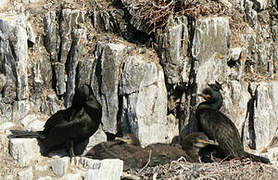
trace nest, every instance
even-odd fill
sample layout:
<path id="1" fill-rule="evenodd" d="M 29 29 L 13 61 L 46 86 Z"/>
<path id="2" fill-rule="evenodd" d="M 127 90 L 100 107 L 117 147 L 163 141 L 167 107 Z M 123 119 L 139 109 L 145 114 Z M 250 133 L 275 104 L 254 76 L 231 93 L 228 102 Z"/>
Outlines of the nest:
<path id="1" fill-rule="evenodd" d="M 246 25 L 244 21 L 244 13 L 236 2 L 232 0 L 154 0 L 156 1 L 150 0 L 141 0 L 134 5 L 134 9 L 137 9 L 137 18 L 143 18 L 150 28 L 152 30 L 149 32 L 154 32 L 158 29 L 164 29 L 168 23 L 168 19 L 171 15 L 175 16 L 180 15 L 186 16 L 194 20 L 199 18 L 211 16 L 225 16 L 229 17 L 230 22 L 230 26 L 233 33 L 237 33 L 241 32 L 245 29 Z"/>
<path id="2" fill-rule="evenodd" d="M 277 170 L 271 165 L 261 163 L 257 162 L 253 162 L 249 159 L 238 160 L 234 159 L 229 161 L 225 161 L 210 163 L 191 163 L 185 160 L 186 159 L 182 157 L 176 161 L 172 161 L 171 163 L 154 167 L 149 167 L 142 169 L 134 170 L 130 170 L 124 174 L 133 178 L 130 179 L 199 179 L 197 180 L 206 179 L 250 179 L 254 180 L 277 178 Z"/>

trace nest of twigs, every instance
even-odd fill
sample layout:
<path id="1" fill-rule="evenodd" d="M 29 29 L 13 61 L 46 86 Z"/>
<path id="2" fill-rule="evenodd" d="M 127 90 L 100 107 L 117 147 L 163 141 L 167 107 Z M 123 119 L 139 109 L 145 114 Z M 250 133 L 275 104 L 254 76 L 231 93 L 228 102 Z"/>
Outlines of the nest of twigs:
<path id="1" fill-rule="evenodd" d="M 158 29 L 164 29 L 167 24 L 170 15 L 183 15 L 193 19 L 195 19 L 203 17 L 207 17 L 212 15 L 217 16 L 226 16 L 230 17 L 230 25 L 232 29 L 237 31 L 241 31 L 244 26 L 244 22 L 243 17 L 244 14 L 238 6 L 233 0 L 142 0 L 137 2 L 136 6 L 138 10 L 137 14 L 139 18 L 143 18 L 148 25 L 151 29 L 150 33 L 154 32 Z"/>
<path id="2" fill-rule="evenodd" d="M 271 165 L 261 163 L 257 162 L 253 162 L 249 159 L 239 160 L 234 159 L 229 161 L 216 162 L 212 163 L 191 163 L 187 162 L 184 158 L 180 158 L 180 159 L 176 161 L 172 161 L 171 163 L 154 167 L 148 167 L 144 169 L 133 170 L 129 170 L 126 174 L 130 175 L 134 179 L 199 179 L 197 180 L 206 179 L 236 179 L 251 180 L 249 179 L 256 180 L 277 178 L 277 170 Z"/>

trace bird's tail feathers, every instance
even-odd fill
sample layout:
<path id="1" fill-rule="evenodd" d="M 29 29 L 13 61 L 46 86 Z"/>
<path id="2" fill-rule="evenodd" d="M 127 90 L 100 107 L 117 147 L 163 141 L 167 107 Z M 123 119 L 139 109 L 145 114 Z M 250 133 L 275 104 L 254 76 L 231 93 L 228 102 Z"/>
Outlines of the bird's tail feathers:
<path id="1" fill-rule="evenodd" d="M 41 133 L 40 135 L 40 131 L 30 131 L 14 130 L 10 130 L 12 134 L 9 136 L 12 138 L 38 138 L 43 139 L 44 137 Z"/>
<path id="2" fill-rule="evenodd" d="M 267 158 L 259 156 L 246 152 L 245 153 L 245 157 L 249 158 L 254 161 L 260 162 L 268 164 L 270 164 L 270 160 Z"/>

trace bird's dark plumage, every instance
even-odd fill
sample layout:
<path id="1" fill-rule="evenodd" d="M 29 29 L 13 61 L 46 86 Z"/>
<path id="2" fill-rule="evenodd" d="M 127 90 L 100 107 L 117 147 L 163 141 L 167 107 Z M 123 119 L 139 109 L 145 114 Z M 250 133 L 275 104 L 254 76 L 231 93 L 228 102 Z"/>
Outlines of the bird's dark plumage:
<path id="1" fill-rule="evenodd" d="M 199 158 L 198 154 L 200 149 L 210 144 L 215 144 L 215 142 L 209 140 L 207 136 L 203 133 L 194 133 L 191 135 L 189 135 L 183 138 L 182 142 L 182 146 L 178 145 L 165 144 L 161 143 L 151 144 L 144 148 L 141 147 L 138 139 L 134 136 L 129 134 L 124 136 L 123 138 L 116 138 L 116 141 L 109 141 L 101 143 L 93 147 L 86 155 L 95 159 L 101 159 L 118 158 L 124 161 L 124 169 L 137 168 L 142 168 L 147 164 L 152 167 L 161 164 L 165 164 L 178 159 L 181 157 L 185 157 L 188 161 L 193 162 L 199 162 Z"/>
<path id="2" fill-rule="evenodd" d="M 209 145 L 218 145 L 218 143 L 214 141 L 209 139 L 205 133 L 201 132 L 197 132 L 193 133 L 181 138 L 181 144 L 182 148 L 185 152 L 187 156 L 186 157 L 187 160 L 191 162 L 200 162 L 201 157 L 200 156 L 199 151 L 203 148 Z"/>
<path id="3" fill-rule="evenodd" d="M 56 112 L 55 114 L 48 119 L 44 126 L 44 130 L 37 132 L 24 132 L 16 130 L 11 130 L 12 134 L 11 137 L 22 137 L 20 138 L 29 137 L 36 137 L 41 141 L 45 148 L 46 153 L 55 149 L 60 146 L 69 145 L 71 146 L 69 150 L 71 156 L 74 156 L 73 148 L 73 144 L 77 144 L 82 141 L 88 138 L 96 132 L 101 122 L 102 113 L 101 106 L 97 101 L 93 93 L 91 88 L 87 85 L 82 85 L 76 92 L 74 96 L 72 105 L 70 108 Z"/>
<path id="4" fill-rule="evenodd" d="M 216 86 L 211 86 L 203 90 L 203 94 L 201 96 L 205 98 L 206 101 L 199 104 L 196 113 L 196 117 L 200 126 L 201 130 L 202 130 L 207 134 L 209 138 L 215 140 L 219 143 L 219 147 L 225 155 L 232 158 L 237 157 L 248 157 L 256 161 L 260 161 L 265 163 L 269 163 L 269 160 L 267 158 L 261 157 L 245 152 L 242 142 L 241 142 L 239 133 L 236 127 L 232 121 L 225 115 L 218 110 L 221 108 L 223 99 L 221 94 L 217 85 Z"/>

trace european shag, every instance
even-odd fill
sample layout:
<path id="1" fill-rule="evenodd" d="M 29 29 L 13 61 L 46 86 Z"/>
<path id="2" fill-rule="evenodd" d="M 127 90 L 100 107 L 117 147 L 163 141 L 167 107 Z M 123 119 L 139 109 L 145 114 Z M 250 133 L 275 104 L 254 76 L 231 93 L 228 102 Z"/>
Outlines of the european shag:
<path id="1" fill-rule="evenodd" d="M 116 137 L 114 141 L 108 141 L 100 143 L 95 146 L 89 150 L 85 156 L 95 159 L 101 159 L 99 160 L 106 159 L 112 159 L 116 158 L 120 159 L 124 161 L 124 169 L 127 169 L 137 165 L 131 162 L 127 164 L 128 159 L 132 158 L 133 154 L 137 152 L 144 150 L 141 146 L 140 142 L 134 135 L 130 134 L 126 134 L 124 137 L 120 138 L 121 137 Z"/>
<path id="2" fill-rule="evenodd" d="M 75 156 L 73 146 L 85 140 L 95 133 L 101 123 L 102 112 L 101 105 L 97 101 L 93 93 L 91 88 L 87 85 L 82 85 L 76 92 L 73 98 L 73 102 L 71 107 L 57 112 L 48 119 L 44 126 L 44 131 L 30 132 L 15 130 L 11 130 L 12 133 L 11 138 L 23 138 L 34 137 L 39 139 L 42 143 L 45 149 L 46 154 L 53 150 L 54 150 L 63 146 L 66 146 L 70 156 Z"/>
<path id="3" fill-rule="evenodd" d="M 118 158 L 124 161 L 124 170 L 132 168 L 142 168 L 147 164 L 152 167 L 161 164 L 165 164 L 178 159 L 181 157 L 185 157 L 188 161 L 193 162 L 199 162 L 199 155 L 198 157 L 199 150 L 207 145 L 212 144 L 216 145 L 216 143 L 208 139 L 208 137 L 203 133 L 194 133 L 183 138 L 182 137 L 181 145 L 176 144 L 176 145 L 167 144 L 159 143 L 151 144 L 144 148 L 141 147 L 138 139 L 134 136 L 130 134 L 125 135 L 123 138 L 116 138 L 116 141 L 109 141 L 101 143 L 93 147 L 86 155 L 95 159 L 101 159 Z"/>
<path id="4" fill-rule="evenodd" d="M 196 117 L 200 126 L 201 130 L 205 132 L 210 139 L 215 140 L 219 143 L 219 147 L 225 156 L 232 158 L 239 157 L 247 157 L 255 161 L 259 161 L 265 163 L 270 163 L 270 161 L 266 158 L 254 155 L 244 151 L 243 143 L 241 142 L 239 133 L 236 127 L 232 121 L 225 115 L 218 110 L 222 107 L 223 100 L 222 96 L 220 92 L 221 88 L 220 84 L 216 82 L 216 84 L 209 84 L 209 87 L 204 89 L 201 95 L 205 100 L 205 101 L 199 104 L 196 111 Z"/>
<path id="5" fill-rule="evenodd" d="M 201 162 L 201 158 L 199 153 L 201 149 L 209 145 L 213 145 L 217 146 L 218 144 L 218 143 L 214 141 L 209 139 L 205 133 L 201 132 L 195 132 L 193 133 L 181 138 L 181 144 L 182 148 L 185 152 L 187 154 L 186 159 L 191 162 Z"/>

